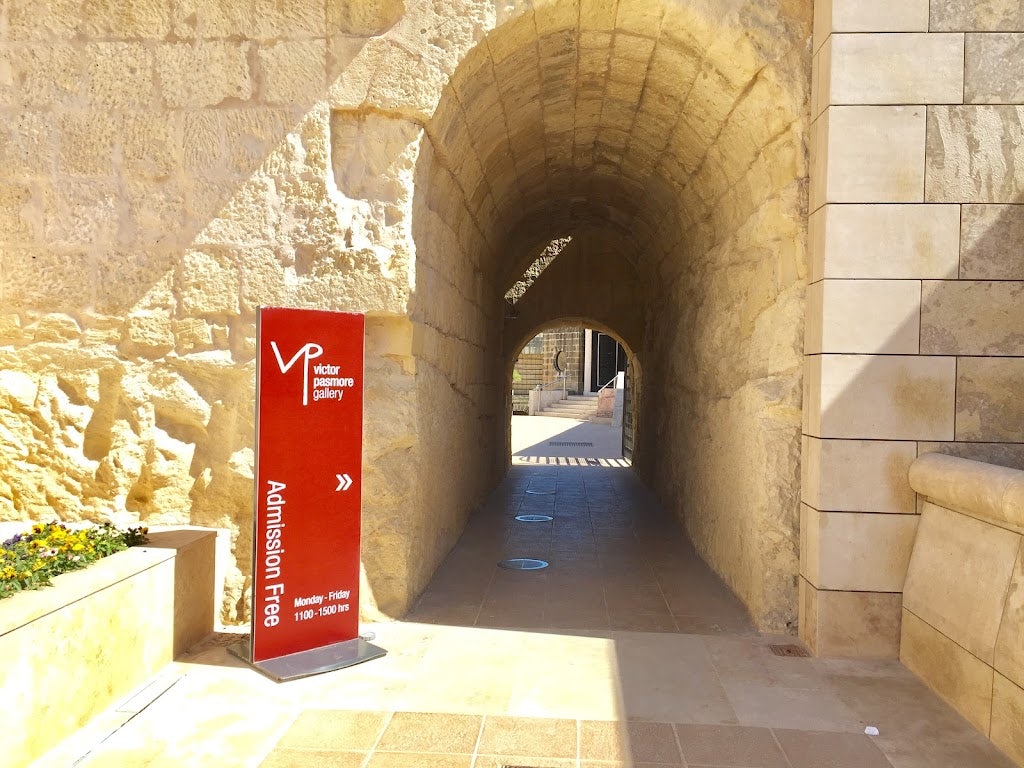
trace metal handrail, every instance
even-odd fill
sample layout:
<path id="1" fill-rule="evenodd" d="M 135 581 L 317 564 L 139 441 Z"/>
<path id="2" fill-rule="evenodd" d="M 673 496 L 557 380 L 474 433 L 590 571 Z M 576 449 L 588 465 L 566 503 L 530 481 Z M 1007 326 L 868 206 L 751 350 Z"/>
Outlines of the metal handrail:
<path id="1" fill-rule="evenodd" d="M 550 382 L 536 385 L 535 390 L 542 391 L 546 391 L 553 388 L 551 385 L 556 385 L 561 382 L 563 393 L 563 398 L 566 394 L 567 390 L 567 382 L 568 372 L 560 372 L 556 374 L 556 379 Z"/>
<path id="2" fill-rule="evenodd" d="M 606 384 L 599 388 L 598 393 L 599 393 L 610 386 L 617 381 L 619 375 L 617 372 Z"/>

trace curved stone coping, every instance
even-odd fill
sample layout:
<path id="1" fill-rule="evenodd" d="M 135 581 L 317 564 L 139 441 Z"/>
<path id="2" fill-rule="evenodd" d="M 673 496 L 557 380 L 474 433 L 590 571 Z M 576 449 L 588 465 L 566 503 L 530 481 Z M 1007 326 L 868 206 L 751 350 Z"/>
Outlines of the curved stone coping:
<path id="1" fill-rule="evenodd" d="M 918 458 L 910 465 L 909 482 L 914 491 L 942 505 L 974 517 L 981 517 L 997 525 L 1024 533 L 1024 471 L 931 452 Z"/>

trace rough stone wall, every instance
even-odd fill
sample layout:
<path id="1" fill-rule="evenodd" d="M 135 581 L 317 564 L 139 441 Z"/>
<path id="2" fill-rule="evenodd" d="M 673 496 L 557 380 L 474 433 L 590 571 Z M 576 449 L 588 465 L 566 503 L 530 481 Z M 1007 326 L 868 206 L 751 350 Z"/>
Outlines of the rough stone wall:
<path id="1" fill-rule="evenodd" d="M 764 628 L 783 632 L 795 624 L 799 490 L 802 320 L 804 307 L 806 174 L 805 117 L 809 87 L 803 43 L 811 22 L 806 13 L 794 16 L 745 7 L 727 17 L 717 35 L 735 48 L 730 55 L 688 70 L 693 83 L 682 126 L 688 141 L 679 148 L 679 162 L 693 168 L 702 183 L 681 190 L 677 228 L 666 228 L 655 241 L 656 266 L 652 269 L 646 341 L 641 357 L 646 369 L 636 462 L 664 502 L 676 508 L 698 550 L 746 603 L 755 621 Z M 715 87 L 714 98 L 701 91 Z"/>
<path id="2" fill-rule="evenodd" d="M 505 389 L 516 349 L 506 347 L 502 297 L 545 243 L 563 236 L 620 237 L 618 270 L 628 264 L 630 304 L 594 318 L 631 345 L 644 369 L 638 466 L 765 627 L 781 627 L 792 612 L 795 534 L 790 484 L 797 462 L 791 438 L 797 371 L 789 364 L 800 305 L 802 115 L 805 111 L 807 8 L 799 1 L 536 0 L 532 3 L 304 0 L 89 1 L 11 0 L 0 7 L 0 402 L 0 517 L 100 517 L 112 509 L 121 519 L 213 525 L 231 530 L 235 560 L 229 570 L 225 617 L 241 618 L 250 547 L 255 313 L 260 303 L 368 312 L 364 528 L 367 611 L 402 614 L 456 537 L 468 511 L 496 479 L 507 458 Z M 595 312 L 538 303 L 535 328 L 570 314 Z M 551 278 L 538 296 L 570 296 L 568 278 Z M 593 284 L 591 302 L 608 293 L 607 283 Z"/>
<path id="3" fill-rule="evenodd" d="M 423 402 L 437 403 L 428 365 L 417 369 L 414 344 L 423 343 L 409 316 L 413 289 L 412 185 L 423 124 L 448 67 L 473 40 L 476 11 L 439 21 L 423 3 L 407 11 L 400 0 L 369 3 L 172 1 L 65 3 L 11 0 L 0 10 L 0 518 L 99 518 L 207 525 L 230 529 L 235 560 L 228 569 L 224 617 L 242 618 L 251 544 L 255 310 L 261 303 L 367 312 L 364 564 L 369 588 L 367 609 L 399 614 L 415 595 L 454 533 L 424 530 L 434 498 L 419 491 L 422 462 Z M 467 510 L 472 501 L 463 493 L 445 505 Z"/>
<path id="4" fill-rule="evenodd" d="M 813 135 L 810 232 L 811 274 L 808 293 L 805 431 L 801 563 L 801 635 L 820 654 L 898 656 L 902 591 L 918 521 L 918 507 L 907 471 L 917 454 L 939 451 L 1013 467 L 1024 467 L 1024 416 L 1019 387 L 1024 373 L 1024 273 L 1021 246 L 1024 222 L 1024 7 L 1017 0 L 908 0 L 897 5 L 820 0 L 815 3 Z"/>

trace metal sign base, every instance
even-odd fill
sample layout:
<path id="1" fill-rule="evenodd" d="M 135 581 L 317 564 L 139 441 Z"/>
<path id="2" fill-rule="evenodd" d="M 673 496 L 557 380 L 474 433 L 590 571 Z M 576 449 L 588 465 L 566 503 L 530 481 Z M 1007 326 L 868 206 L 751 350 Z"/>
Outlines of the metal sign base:
<path id="1" fill-rule="evenodd" d="M 229 646 L 228 651 L 274 681 L 284 682 L 340 669 L 385 656 L 387 651 L 372 644 L 361 638 L 354 639 L 258 662 L 251 661 L 250 643 L 248 639 Z"/>

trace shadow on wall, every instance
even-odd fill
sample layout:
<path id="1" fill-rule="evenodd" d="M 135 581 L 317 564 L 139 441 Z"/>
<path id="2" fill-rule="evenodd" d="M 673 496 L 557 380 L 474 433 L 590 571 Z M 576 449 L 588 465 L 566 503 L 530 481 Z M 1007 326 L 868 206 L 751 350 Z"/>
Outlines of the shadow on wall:
<path id="1" fill-rule="evenodd" d="M 56 6 L 14 2 L 6 7 L 5 45 L 19 53 L 12 65 L 17 89 L 4 93 L 0 148 L 5 180 L 0 212 L 3 233 L 0 334 L 0 427 L 5 435 L 0 446 L 0 517 L 11 518 L 114 518 L 231 528 L 236 563 L 229 569 L 223 617 L 242 618 L 251 545 L 255 313 L 259 305 L 287 305 L 405 315 L 410 267 L 409 204 L 403 187 L 416 152 L 421 116 L 400 120 L 389 144 L 376 145 L 370 135 L 388 133 L 367 115 L 385 107 L 391 85 L 368 76 L 395 61 L 418 19 L 405 19 L 402 0 L 371 4 L 329 3 L 317 13 L 316 4 L 227 8 L 203 4 L 189 15 L 167 5 L 131 16 L 103 15 L 86 5 L 65 19 Z M 368 320 L 367 415 L 400 423 L 402 386 L 379 385 L 382 380 L 411 378 L 405 330 L 373 317 Z M 379 462 L 408 454 L 412 425 L 367 434 L 366 453 Z M 383 496 L 384 479 L 368 472 L 367 498 Z M 77 34 L 73 52 L 64 44 Z"/>

